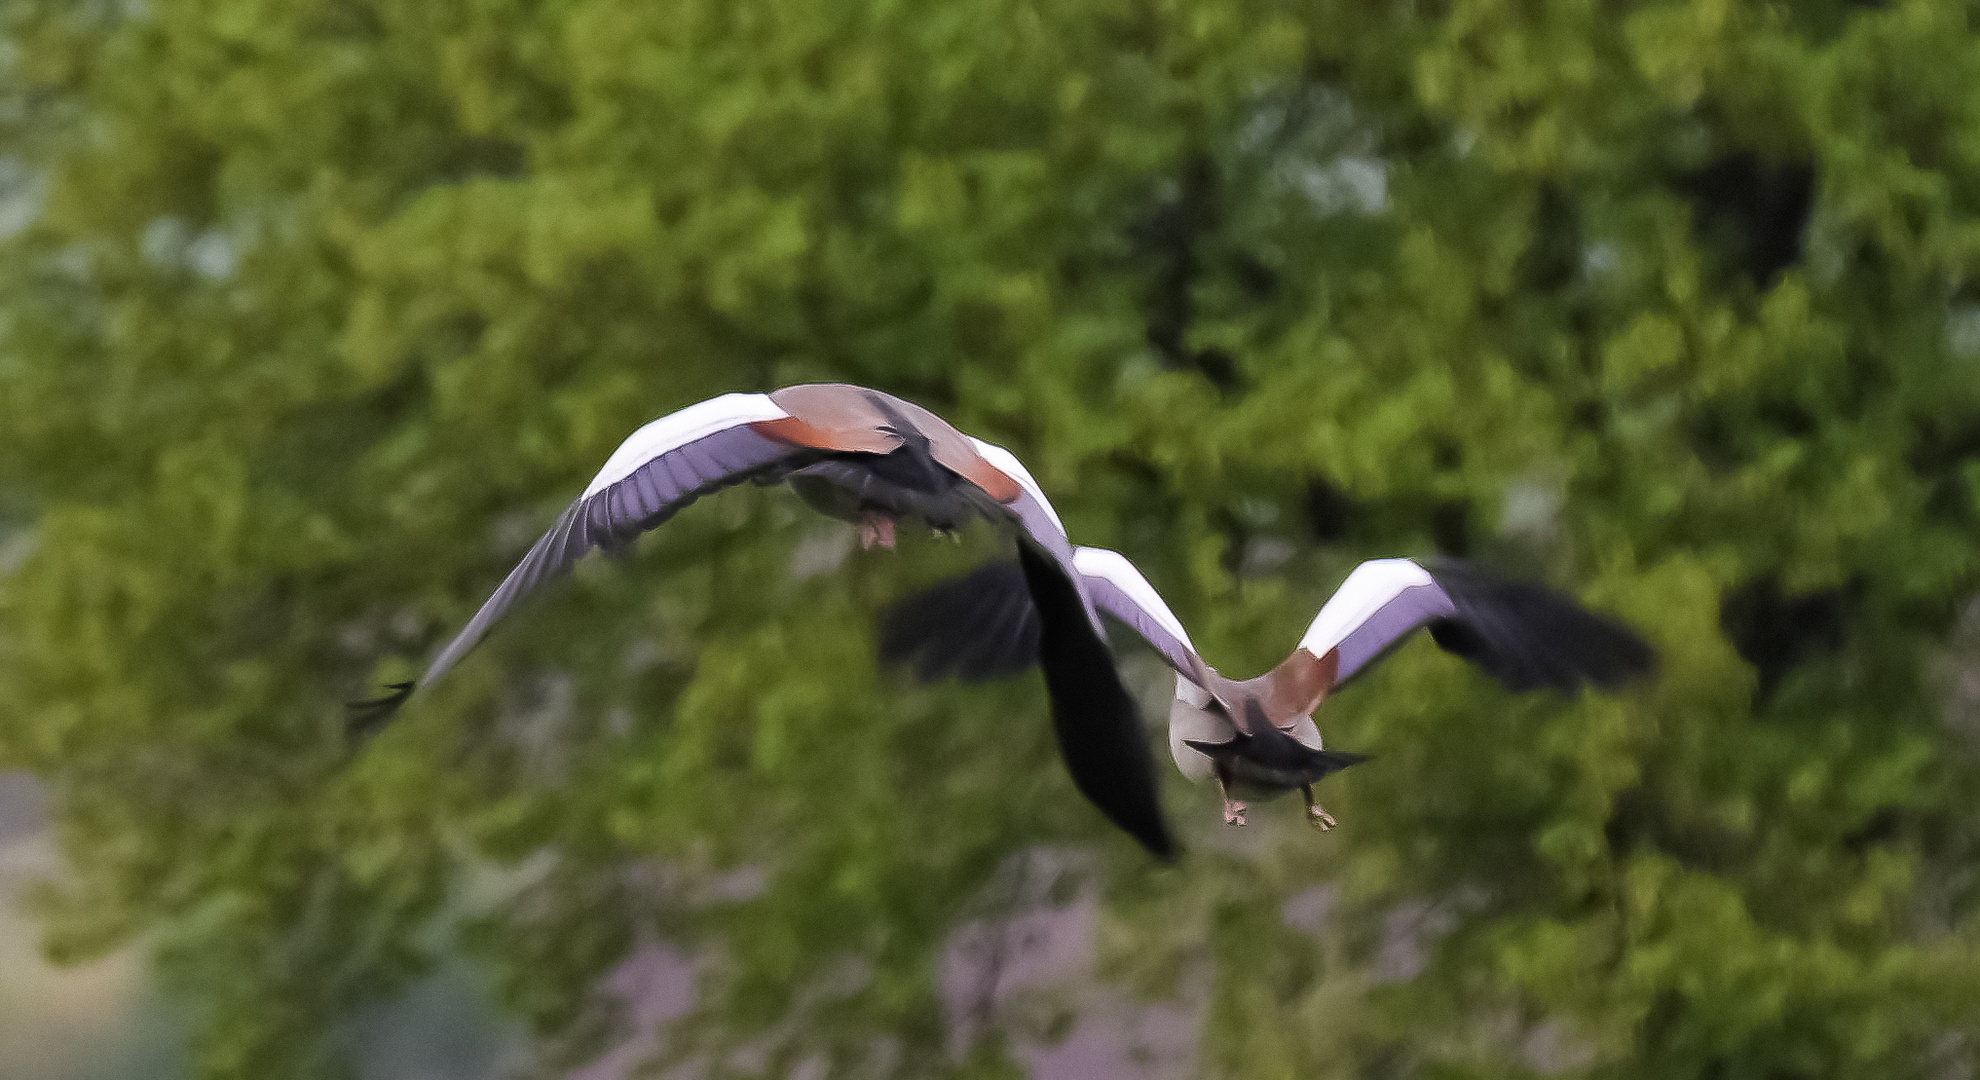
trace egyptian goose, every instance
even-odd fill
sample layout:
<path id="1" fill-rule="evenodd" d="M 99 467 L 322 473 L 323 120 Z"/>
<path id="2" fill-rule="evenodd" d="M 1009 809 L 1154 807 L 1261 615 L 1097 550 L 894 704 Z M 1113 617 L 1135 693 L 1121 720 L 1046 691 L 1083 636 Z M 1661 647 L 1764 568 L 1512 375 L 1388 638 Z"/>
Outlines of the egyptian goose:
<path id="1" fill-rule="evenodd" d="M 1169 724 L 1170 749 L 1178 769 L 1193 780 L 1216 778 L 1223 793 L 1226 824 L 1244 825 L 1247 798 L 1269 798 L 1298 788 L 1305 798 L 1309 819 L 1324 830 L 1337 823 L 1315 800 L 1311 786 L 1326 775 L 1365 760 L 1363 755 L 1326 750 L 1312 716 L 1327 696 L 1417 629 L 1426 626 L 1436 644 L 1479 665 L 1513 691 L 1549 687 L 1569 692 L 1587 684 L 1610 690 L 1653 670 L 1655 654 L 1633 631 L 1537 585 L 1501 580 L 1462 563 L 1444 563 L 1428 569 L 1406 558 L 1378 559 L 1360 563 L 1321 609 L 1289 657 L 1264 675 L 1239 682 L 1226 678 L 1204 663 L 1168 605 L 1129 561 L 1114 551 L 1080 546 L 1072 555 L 1081 586 L 1098 609 L 1128 625 L 1153 646 L 1178 673 Z M 953 676 L 968 682 L 1015 673 L 1039 655 L 1041 640 L 1020 575 L 1008 564 L 994 563 L 899 601 L 883 615 L 880 642 L 883 663 L 908 667 L 923 681 Z"/>
<path id="2" fill-rule="evenodd" d="M 1161 858 L 1175 851 L 1157 800 L 1154 770 L 1132 699 L 1114 671 L 1095 608 L 1084 593 L 1063 526 L 1028 471 L 1009 451 L 966 435 L 917 405 L 878 391 L 839 383 L 789 386 L 767 394 L 731 393 L 685 408 L 634 431 L 415 682 L 394 684 L 386 696 L 353 705 L 353 728 L 361 738 L 384 724 L 416 688 L 432 683 L 466 655 L 505 612 L 547 579 L 567 569 L 592 548 L 622 549 L 699 497 L 741 482 L 789 482 L 807 504 L 855 523 L 862 545 L 893 547 L 897 523 L 916 520 L 945 533 L 980 518 L 1004 528 L 1016 539 L 1032 648 L 1027 665 L 1041 655 L 1057 743 L 1074 783 L 1104 814 Z"/>

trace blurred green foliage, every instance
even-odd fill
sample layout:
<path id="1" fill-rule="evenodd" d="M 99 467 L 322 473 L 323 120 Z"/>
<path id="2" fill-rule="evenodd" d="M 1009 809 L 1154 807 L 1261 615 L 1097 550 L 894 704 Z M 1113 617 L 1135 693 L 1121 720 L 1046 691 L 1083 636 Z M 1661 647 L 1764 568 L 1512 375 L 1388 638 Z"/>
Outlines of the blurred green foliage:
<path id="1" fill-rule="evenodd" d="M 202 1077 L 340 1076 L 339 1025 L 465 947 L 541 1040 L 545 1072 L 599 1051 L 615 1020 L 599 979 L 642 940 L 682 941 L 715 958 L 673 1052 L 772 1076 L 814 1057 L 838 1075 L 1008 1075 L 997 1037 L 950 1058 L 937 967 L 953 928 L 994 908 L 999 868 L 1037 844 L 1095 851 L 1106 977 L 1154 999 L 1200 987 L 1203 1072 L 1232 1077 L 1943 1077 L 1970 1073 L 1980 1022 L 1974 859 L 1980 852 L 1979 712 L 1980 608 L 1980 46 L 1963 3 L 1229 0 L 467 0 L 11 0 L 0 13 L 0 760 L 49 779 L 74 874 L 37 897 L 54 956 L 83 958 L 140 939 L 193 1012 Z M 1078 799 L 1054 761 L 1038 682 L 912 690 L 870 663 L 872 611 L 989 551 L 925 543 L 842 558 L 844 534 L 777 491 L 739 490 L 690 508 L 622 566 L 588 562 L 353 760 L 341 736 L 341 702 L 417 669 L 628 431 L 713 393 L 822 379 L 869 383 L 917 400 L 1026 460 L 1080 542 L 1119 547 L 1161 587 L 1213 663 L 1243 677 L 1278 659 L 1356 559 L 1447 550 L 1551 581 L 1643 628 L 1665 657 L 1657 683 L 1620 699 L 1513 696 L 1419 641 L 1326 707 L 1329 742 L 1378 757 L 1328 786 L 1344 828 L 1321 838 L 1268 806 L 1242 835 L 1217 826 L 1214 793 L 1165 781 L 1193 852 L 1178 869 L 1158 869 Z M 1434 911 L 1422 961 L 1397 971 L 1386 926 Z M 1320 881 L 1336 889 L 1323 923 L 1295 929 L 1281 909 Z M 1158 719 L 1164 679 L 1126 649 Z"/>

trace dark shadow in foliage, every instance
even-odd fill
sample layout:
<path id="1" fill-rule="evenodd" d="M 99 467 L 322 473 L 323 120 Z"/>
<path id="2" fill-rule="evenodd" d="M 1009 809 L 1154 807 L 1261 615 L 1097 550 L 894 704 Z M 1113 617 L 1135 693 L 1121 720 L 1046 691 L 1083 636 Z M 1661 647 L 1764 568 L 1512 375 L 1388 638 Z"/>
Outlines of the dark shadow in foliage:
<path id="1" fill-rule="evenodd" d="M 1556 185 L 1549 183 L 1541 185 L 1536 197 L 1532 240 L 1518 262 L 1517 269 L 1520 279 L 1532 289 L 1544 292 L 1554 292 L 1566 287 L 1578 277 L 1582 263 L 1584 243 L 1577 204 L 1571 195 Z"/>
<path id="2" fill-rule="evenodd" d="M 1664 806 L 1648 788 L 1639 786 L 1621 790 L 1613 797 L 1611 813 L 1604 825 L 1604 837 L 1610 851 L 1619 857 L 1639 852 L 1656 852 L 1670 857 L 1688 869 L 1705 873 L 1728 873 L 1748 864 L 1752 856 L 1752 838 L 1728 829 L 1709 818 L 1698 818 L 1682 823 L 1671 820 Z"/>
<path id="3" fill-rule="evenodd" d="M 1471 551 L 1470 503 L 1465 500 L 1446 500 L 1438 503 L 1430 513 L 1430 533 L 1438 553 L 1453 558 L 1465 558 Z"/>
<path id="4" fill-rule="evenodd" d="M 1794 596 L 1783 595 L 1776 579 L 1769 574 L 1731 589 L 1721 600 L 1720 628 L 1742 658 L 1755 667 L 1758 680 L 1754 711 L 1763 710 L 1786 673 L 1797 664 L 1813 656 L 1838 650 L 1846 640 L 1847 599 L 1842 589 L 1830 589 Z"/>
<path id="5" fill-rule="evenodd" d="M 1314 540 L 1324 544 L 1340 543 L 1348 538 L 1359 509 L 1355 501 L 1337 486 L 1323 477 L 1309 479 L 1306 490 L 1305 517 Z"/>
<path id="6" fill-rule="evenodd" d="M 1432 509 L 1429 521 L 1429 532 L 1439 554 L 1451 558 L 1463 559 L 1472 552 L 1472 507 L 1467 499 L 1440 500 Z M 1449 474 L 1461 468 L 1463 455 L 1460 446 L 1446 437 L 1439 436 L 1434 445 L 1433 460 L 1437 469 Z"/>
<path id="7" fill-rule="evenodd" d="M 1279 280 L 1278 273 L 1251 254 L 1240 252 L 1233 257 L 1231 265 L 1233 277 L 1241 289 L 1254 300 L 1261 301 L 1269 300 L 1277 291 Z"/>
<path id="8" fill-rule="evenodd" d="M 485 136 L 464 136 L 454 142 L 439 168 L 443 182 L 456 183 L 480 177 L 495 179 L 514 179 L 523 175 L 527 163 L 526 149 L 520 144 L 511 140 Z"/>
<path id="9" fill-rule="evenodd" d="M 1695 409 L 1687 425 L 1687 432 L 1694 451 L 1703 464 L 1716 471 L 1724 471 L 1750 464 L 1769 448 L 1770 443 L 1783 439 L 1807 439 L 1817 431 L 1816 419 L 1799 402 L 1778 398 L 1705 402 Z"/>
<path id="10" fill-rule="evenodd" d="M 1145 336 L 1149 345 L 1172 370 L 1199 370 L 1220 392 L 1229 393 L 1242 389 L 1234 359 L 1219 349 L 1191 350 L 1186 339 L 1194 317 L 1193 287 L 1203 268 L 1202 241 L 1219 225 L 1218 184 L 1214 161 L 1205 155 L 1197 155 L 1185 162 L 1172 194 L 1160 201 L 1130 232 L 1138 253 L 1151 263 L 1150 283 L 1145 302 Z M 1252 274 L 1255 284 L 1276 285 Z"/>
<path id="11" fill-rule="evenodd" d="M 1438 554 L 1454 558 L 1466 558 L 1473 552 L 1471 506 L 1467 500 L 1430 501 L 1416 496 L 1402 495 L 1374 501 L 1358 501 L 1325 478 L 1308 479 L 1300 512 L 1312 538 L 1320 544 L 1354 544 L 1392 547 L 1428 535 Z"/>
<path id="12" fill-rule="evenodd" d="M 1980 417 L 1968 417 L 1958 421 L 1920 419 L 1913 424 L 1915 439 L 1906 461 L 1913 473 L 1929 486 L 1925 509 L 1932 518 L 1954 524 L 1971 524 L 1980 507 L 1974 506 L 1962 473 L 1962 465 L 1980 458 Z"/>
<path id="13" fill-rule="evenodd" d="M 1216 530 L 1225 540 L 1220 560 L 1221 569 L 1234 578 L 1246 577 L 1244 572 L 1253 543 L 1257 539 L 1256 530 L 1228 505 L 1220 505 L 1211 510 L 1209 520 Z"/>
<path id="14" fill-rule="evenodd" d="M 1680 175 L 1674 186 L 1692 202 L 1694 231 L 1700 241 L 1723 252 L 1729 263 L 1761 288 L 1769 287 L 1780 273 L 1801 259 L 1803 234 L 1813 203 L 1816 175 L 1812 166 L 1804 162 L 1781 163 L 1769 161 L 1750 151 L 1728 154 L 1693 172 Z"/>
<path id="15" fill-rule="evenodd" d="M 1782 9 L 1794 25 L 1802 29 L 1815 44 L 1826 44 L 1844 32 L 1853 16 L 1860 12 L 1883 10 L 1889 6 L 1887 0 L 1798 0 L 1795 4 L 1787 5 Z"/>
<path id="16" fill-rule="evenodd" d="M 1843 848 L 1854 855 L 1860 855 L 1871 848 L 1888 844 L 1900 838 L 1906 825 L 1905 816 L 1898 808 L 1886 806 L 1875 810 L 1862 824 L 1845 835 L 1842 839 Z"/>

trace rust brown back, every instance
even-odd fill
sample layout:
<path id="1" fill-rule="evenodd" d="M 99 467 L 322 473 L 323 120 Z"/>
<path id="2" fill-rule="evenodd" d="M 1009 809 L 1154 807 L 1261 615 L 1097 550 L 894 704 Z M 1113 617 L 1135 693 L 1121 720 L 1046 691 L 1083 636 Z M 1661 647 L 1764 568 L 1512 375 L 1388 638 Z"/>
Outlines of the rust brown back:
<path id="1" fill-rule="evenodd" d="M 761 434 L 791 444 L 827 450 L 884 454 L 898 447 L 901 440 L 881 429 L 890 422 L 872 398 L 882 398 L 929 441 L 930 452 L 937 462 L 966 479 L 1002 503 L 1014 502 L 1023 491 L 1016 481 L 986 461 L 962 433 L 931 412 L 915 404 L 884 393 L 847 384 L 803 384 L 772 391 L 768 396 L 790 416 L 784 419 L 754 422 L 751 427 Z"/>
<path id="2" fill-rule="evenodd" d="M 1284 661 L 1269 672 L 1247 680 L 1237 681 L 1212 673 L 1211 677 L 1218 685 L 1211 688 L 1214 695 L 1228 706 L 1234 723 L 1247 732 L 1245 700 L 1257 700 L 1268 721 L 1281 729 L 1289 728 L 1295 721 L 1312 713 L 1336 682 L 1339 659 L 1337 650 L 1331 650 L 1323 657 L 1316 657 L 1304 648 L 1298 648 Z"/>

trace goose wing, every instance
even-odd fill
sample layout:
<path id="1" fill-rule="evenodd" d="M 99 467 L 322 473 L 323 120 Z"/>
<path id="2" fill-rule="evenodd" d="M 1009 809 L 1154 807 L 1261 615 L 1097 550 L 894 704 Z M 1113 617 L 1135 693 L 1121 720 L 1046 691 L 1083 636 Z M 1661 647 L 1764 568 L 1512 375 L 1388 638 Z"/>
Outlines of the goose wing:
<path id="1" fill-rule="evenodd" d="M 766 394 L 732 393 L 701 402 L 645 424 L 622 443 L 582 492 L 534 544 L 466 624 L 431 662 L 417 684 L 431 683 L 466 656 L 510 608 L 549 579 L 565 571 L 591 549 L 621 549 L 704 494 L 755 478 L 778 475 L 831 454 L 867 447 L 839 447 L 819 438 L 796 441 L 816 432 L 794 427 L 791 415 Z M 415 683 L 402 683 L 388 696 L 354 706 L 352 723 L 361 735 L 382 725 L 414 689 Z"/>
<path id="2" fill-rule="evenodd" d="M 1096 595 L 1055 511 L 1025 467 L 1008 451 L 980 440 L 969 440 L 981 458 L 1016 485 L 1019 493 L 1006 504 L 1016 522 L 1018 561 L 993 563 L 897 602 L 881 616 L 879 642 L 882 663 L 905 667 L 923 682 L 954 676 L 966 682 L 1015 675 L 1038 663 L 1043 670 L 1058 748 L 1075 785 L 1103 814 L 1162 859 L 1172 858 L 1176 850 L 1160 807 L 1154 765 L 1135 701 L 1120 679 L 1099 621 Z"/>
<path id="3" fill-rule="evenodd" d="M 1161 859 L 1173 858 L 1176 849 L 1161 809 L 1153 761 L 1134 700 L 1122 683 L 1105 640 L 1092 618 L 1092 608 L 1074 574 L 1044 546 L 1028 534 L 1018 537 L 1019 563 L 1038 618 L 1037 658 L 1044 674 L 1058 748 L 1076 787 L 1109 818 Z"/>
<path id="4" fill-rule="evenodd" d="M 1536 584 L 1503 580 L 1460 562 L 1440 563 L 1430 570 L 1408 559 L 1385 559 L 1362 562 L 1316 615 L 1299 647 L 1318 659 L 1336 651 L 1335 685 L 1346 682 L 1417 629 L 1427 627 L 1437 645 L 1478 665 L 1513 691 L 1547 687 L 1570 691 L 1589 684 L 1611 690 L 1654 669 L 1654 652 L 1633 630 Z"/>
<path id="5" fill-rule="evenodd" d="M 909 669 L 918 681 L 932 682 L 951 677 L 967 683 L 1019 675 L 1039 660 L 1038 616 L 1019 563 L 991 561 L 962 577 L 946 580 L 894 603 L 881 617 L 880 652 L 884 663 Z M 1207 669 L 1178 619 L 1138 569 L 1122 555 L 1109 549 L 1082 546 L 1071 548 L 1074 576 L 1089 605 L 1131 628 L 1159 652 L 1178 673 L 1199 687 L 1208 688 Z"/>
<path id="6" fill-rule="evenodd" d="M 1065 528 L 1034 479 L 1016 457 L 1000 447 L 972 438 L 971 443 L 985 461 L 1016 484 L 1019 493 L 1007 504 L 1018 520 L 1019 569 L 1036 618 L 1036 642 L 1028 652 L 1043 668 L 1057 744 L 1074 784 L 1102 813 L 1161 859 L 1172 859 L 1177 851 L 1161 808 L 1154 764 L 1136 705 L 1115 668 L 1092 596 L 1087 591 Z"/>

